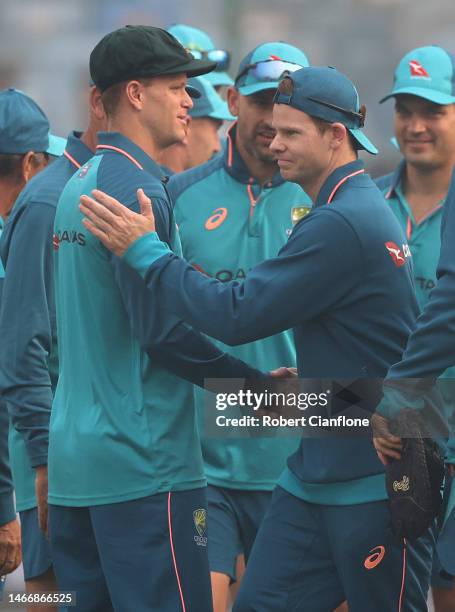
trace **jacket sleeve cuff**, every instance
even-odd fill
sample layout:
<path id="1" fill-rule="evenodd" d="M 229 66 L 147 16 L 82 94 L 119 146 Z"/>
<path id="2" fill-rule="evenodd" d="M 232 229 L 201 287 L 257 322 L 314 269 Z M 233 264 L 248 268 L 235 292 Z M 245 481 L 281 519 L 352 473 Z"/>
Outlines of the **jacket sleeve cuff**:
<path id="1" fill-rule="evenodd" d="M 122 257 L 127 264 L 134 269 L 144 278 L 150 266 L 158 259 L 170 252 L 168 247 L 165 243 L 161 242 L 156 232 L 152 232 L 141 237 L 132 244 L 126 251 Z"/>
<path id="2" fill-rule="evenodd" d="M 26 443 L 26 447 L 31 467 L 35 468 L 41 465 L 47 465 L 48 461 L 48 438 L 44 439 L 36 440 Z"/>
<path id="3" fill-rule="evenodd" d="M 13 493 L 12 490 L 8 492 L 1 492 L 0 497 L 0 526 L 4 525 L 14 520 L 16 516 Z"/>
<path id="4" fill-rule="evenodd" d="M 388 419 L 393 419 L 398 413 L 404 409 L 409 409 L 422 410 L 424 407 L 424 401 L 422 397 L 411 398 L 397 389 L 386 387 L 384 390 L 384 394 L 383 398 L 377 407 L 376 412 Z"/>

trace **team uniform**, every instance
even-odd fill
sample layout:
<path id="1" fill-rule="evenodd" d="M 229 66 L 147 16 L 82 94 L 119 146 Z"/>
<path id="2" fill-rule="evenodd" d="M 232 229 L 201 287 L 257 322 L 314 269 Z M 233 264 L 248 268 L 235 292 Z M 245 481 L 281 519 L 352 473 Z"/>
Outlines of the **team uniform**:
<path id="1" fill-rule="evenodd" d="M 402 181 L 406 165 L 404 159 L 394 172 L 375 181 L 386 199 L 405 233 L 412 255 L 413 271 L 416 295 L 420 310 L 424 309 L 429 299 L 431 291 L 437 283 L 436 270 L 440 252 L 440 235 L 444 201 L 436 202 L 434 208 L 417 225 L 410 207 L 403 192 Z"/>
<path id="2" fill-rule="evenodd" d="M 455 285 L 455 258 L 453 253 L 455 220 L 455 179 L 453 175 L 451 185 L 444 205 L 441 226 L 441 251 L 436 273 L 438 282 L 431 295 L 424 311 L 418 320 L 416 329 L 410 337 L 401 361 L 390 368 L 384 390 L 384 398 L 376 410 L 387 418 L 391 418 L 402 406 L 418 409 L 424 408 L 423 399 L 425 394 L 430 392 L 436 379 L 454 364 L 453 351 L 453 334 L 454 300 L 453 289 Z M 455 487 L 451 486 L 444 524 L 438 539 L 437 550 L 442 567 L 449 575 L 455 575 L 455 559 L 453 541 L 455 530 Z M 446 455 L 447 463 L 455 463 L 455 437 L 448 440 Z M 416 385 L 415 389 L 412 384 L 415 379 Z M 454 423 L 452 414 L 452 432 Z"/>
<path id="3" fill-rule="evenodd" d="M 56 576 L 61 589 L 76 590 L 81 610 L 157 610 L 196 609 L 201 612 L 211 609 L 211 591 L 207 555 L 206 484 L 194 408 L 193 386 L 183 378 L 202 385 L 205 377 L 261 377 L 260 372 L 225 354 L 200 334 L 158 307 L 138 276 L 85 231 L 78 205 L 80 195 L 99 187 L 138 209 L 136 191 L 139 186 L 154 200 L 160 237 L 180 254 L 179 240 L 171 207 L 158 166 L 140 148 L 120 133 L 100 133 L 97 154 L 77 172 L 64 189 L 57 208 L 55 230 L 58 240 L 55 263 L 60 373 L 52 411 L 49 448 L 49 482 L 50 532 Z"/>
<path id="4" fill-rule="evenodd" d="M 437 282 L 436 271 L 440 255 L 441 229 L 444 201 L 436 202 L 434 208 L 417 224 L 404 194 L 402 185 L 406 162 L 403 160 L 394 172 L 378 179 L 376 183 L 383 193 L 406 235 L 412 255 L 414 280 L 417 300 L 421 311 L 423 311 Z M 432 585 L 444 588 L 452 588 L 454 582 L 440 576 L 440 563 L 436 556 L 433 569 Z M 449 419 L 454 409 L 453 390 L 445 388 L 443 383 L 441 390 L 444 396 L 446 409 Z M 446 369 L 441 378 L 455 379 L 455 368 Z"/>
<path id="5" fill-rule="evenodd" d="M 58 358 L 56 336 L 56 319 L 53 280 L 53 226 L 57 201 L 66 183 L 75 171 L 93 155 L 80 139 L 80 134 L 74 133 L 69 136 L 64 154 L 28 183 L 20 195 L 6 224 L 0 248 L 1 256 L 8 271 L 4 289 L 4 303 L 0 320 L 0 327 L 3 341 L 2 378 L 1 387 L 10 412 L 12 421 L 9 433 L 9 451 L 17 504 L 21 520 L 24 575 L 27 580 L 45 573 L 52 564 L 49 542 L 39 528 L 35 492 L 35 467 L 47 463 L 48 432 L 52 400 L 58 377 Z"/>
<path id="6" fill-rule="evenodd" d="M 169 191 L 174 203 L 174 211 L 179 230 L 184 258 L 202 273 L 222 281 L 243 280 L 250 269 L 266 259 L 275 256 L 286 241 L 292 227 L 292 210 L 298 207 L 310 208 L 311 202 L 303 190 L 295 184 L 285 183 L 278 172 L 264 187 L 251 177 L 235 145 L 236 125 L 230 129 L 225 149 L 208 163 L 172 177 L 169 183 Z M 210 570 L 228 575 L 235 581 L 236 558 L 241 551 L 248 557 L 258 528 L 286 459 L 297 447 L 298 439 L 290 437 L 239 437 L 234 428 L 230 429 L 223 438 L 214 438 L 204 434 L 204 399 L 202 391 L 197 390 L 197 405 L 201 430 L 203 458 L 208 484 L 209 519 L 211 525 L 209 555 Z M 264 371 L 295 364 L 295 350 L 291 330 L 278 335 L 231 349 L 232 354 Z M 224 351 L 226 346 L 220 343 Z"/>
<path id="7" fill-rule="evenodd" d="M 153 232 L 140 239 L 127 250 L 124 259 L 142 274 L 153 295 L 159 295 L 160 306 L 179 315 L 199 329 L 229 344 L 249 342 L 294 326 L 299 373 L 307 378 L 371 378 L 384 376 L 390 364 L 399 359 L 418 312 L 404 235 L 378 189 L 364 171 L 360 160 L 336 169 L 323 184 L 312 211 L 295 226 L 289 239 L 277 257 L 255 267 L 242 283 L 218 283 L 199 274 L 190 266 L 170 253 Z M 370 611 L 425 609 L 434 539 L 430 532 L 415 544 L 400 542 L 392 535 L 387 503 L 383 468 L 369 438 L 323 440 L 303 437 L 298 451 L 289 458 L 256 539 L 237 601 L 235 610 L 331 610 L 347 598 L 351 612 L 364 611 L 366 601 Z M 335 517 L 340 517 L 342 527 L 338 529 Z"/>

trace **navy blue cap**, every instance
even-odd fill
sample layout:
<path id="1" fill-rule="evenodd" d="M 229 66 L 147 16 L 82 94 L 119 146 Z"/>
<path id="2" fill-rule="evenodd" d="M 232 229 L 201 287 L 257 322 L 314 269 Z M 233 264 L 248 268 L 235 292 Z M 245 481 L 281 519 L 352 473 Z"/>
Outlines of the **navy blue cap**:
<path id="1" fill-rule="evenodd" d="M 311 116 L 332 123 L 338 122 L 343 124 L 349 131 L 357 142 L 359 148 L 363 149 L 373 154 L 377 154 L 378 150 L 362 131 L 365 117 L 365 110 L 360 108 L 358 93 L 353 83 L 343 74 L 334 68 L 328 67 L 305 67 L 286 76 L 281 83 L 273 101 L 277 104 L 287 104 Z M 284 81 L 289 80 L 293 83 L 289 88 L 283 87 Z"/>
<path id="2" fill-rule="evenodd" d="M 51 155 L 58 156 L 62 154 L 66 140 L 50 134 L 49 122 L 45 114 L 34 100 L 19 90 L 11 88 L 0 92 L 0 154 L 24 154 L 30 151 L 37 152 L 45 152 Z"/>

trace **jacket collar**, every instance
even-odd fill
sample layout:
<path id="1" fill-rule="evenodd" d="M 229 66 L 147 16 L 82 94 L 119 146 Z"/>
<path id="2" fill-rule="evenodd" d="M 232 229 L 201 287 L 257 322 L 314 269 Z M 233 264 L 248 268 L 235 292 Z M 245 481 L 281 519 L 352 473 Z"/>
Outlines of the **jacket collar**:
<path id="1" fill-rule="evenodd" d="M 246 184 L 253 184 L 258 182 L 251 175 L 247 167 L 236 146 L 236 137 L 237 121 L 228 129 L 226 141 L 223 153 L 224 159 L 224 166 L 229 175 L 238 182 Z M 268 187 L 274 187 L 282 184 L 284 181 L 278 169 L 270 182 L 265 185 Z"/>
<path id="2" fill-rule="evenodd" d="M 400 162 L 391 177 L 391 181 L 390 186 L 388 190 L 385 194 L 385 199 L 389 199 L 395 195 L 397 190 L 401 185 L 404 171 L 406 167 L 406 163 L 404 159 L 400 161 Z"/>
<path id="3" fill-rule="evenodd" d="M 96 155 L 103 155 L 109 153 L 113 153 L 122 155 L 129 159 L 136 167 L 143 170 L 161 180 L 164 176 L 162 171 L 157 163 L 132 141 L 121 133 L 117 132 L 98 132 L 98 143 Z"/>
<path id="4" fill-rule="evenodd" d="M 75 170 L 85 164 L 93 155 L 93 151 L 88 148 L 80 139 L 82 135 L 82 132 L 74 131 L 68 135 L 67 142 L 63 155 L 70 161 Z"/>
<path id="5" fill-rule="evenodd" d="M 360 160 L 356 160 L 337 168 L 330 174 L 322 186 L 319 192 L 314 205 L 316 207 L 329 203 L 338 191 L 338 190 L 343 188 L 344 183 L 352 176 L 355 176 L 364 172 L 364 163 Z"/>

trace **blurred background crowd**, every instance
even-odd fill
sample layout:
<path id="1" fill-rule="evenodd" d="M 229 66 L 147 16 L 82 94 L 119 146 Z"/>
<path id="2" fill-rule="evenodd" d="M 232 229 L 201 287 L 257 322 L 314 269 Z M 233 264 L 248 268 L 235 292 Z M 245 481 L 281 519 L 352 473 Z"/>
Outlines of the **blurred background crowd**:
<path id="1" fill-rule="evenodd" d="M 84 127 L 86 119 L 85 85 L 88 81 L 88 59 L 91 49 L 104 34 L 125 24 L 147 24 L 167 28 L 173 23 L 184 23 L 207 30 L 218 48 L 228 49 L 232 54 L 230 73 L 234 77 L 240 60 L 247 52 L 261 42 L 280 39 L 304 49 L 312 65 L 333 65 L 346 74 L 357 84 L 361 100 L 367 107 L 367 132 L 380 149 L 380 155 L 374 160 L 368 158 L 369 168 L 374 176 L 388 171 L 396 164 L 399 154 L 390 143 L 393 103 L 378 105 L 378 100 L 389 91 L 397 62 L 409 49 L 433 43 L 454 51 L 454 25 L 455 10 L 453 0 L 438 0 L 434 3 L 422 0 L 274 0 L 80 0 L 71 3 L 67 0 L 0 0 L 0 89 L 13 86 L 23 90 L 37 100 L 49 116 L 53 132 L 63 136 L 75 127 Z"/>

